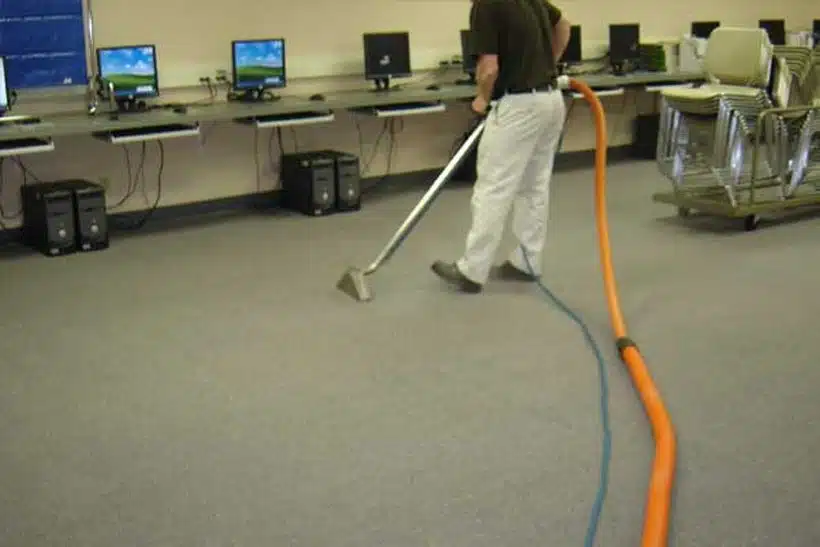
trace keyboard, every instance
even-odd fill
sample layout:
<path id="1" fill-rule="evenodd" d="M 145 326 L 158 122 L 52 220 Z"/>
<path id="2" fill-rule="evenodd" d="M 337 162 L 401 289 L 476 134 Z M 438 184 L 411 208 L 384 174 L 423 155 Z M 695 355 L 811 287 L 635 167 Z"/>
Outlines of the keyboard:
<path id="1" fill-rule="evenodd" d="M 179 132 L 189 132 L 194 128 L 190 125 L 178 124 L 166 124 L 159 126 L 154 126 L 131 128 L 117 130 L 111 131 L 111 136 L 119 138 L 141 136 L 153 134 L 154 135 L 172 134 Z"/>
<path id="2" fill-rule="evenodd" d="M 0 116 L 0 127 L 7 125 L 32 125 L 41 123 L 41 120 L 39 118 L 31 116 Z"/>
<path id="3" fill-rule="evenodd" d="M 256 118 L 258 122 L 271 122 L 295 120 L 303 120 L 317 118 L 327 116 L 328 112 L 322 112 L 311 111 L 307 112 L 298 112 L 283 114 L 279 114 L 259 116 Z"/>
<path id="4" fill-rule="evenodd" d="M 424 102 L 407 102 L 405 103 L 392 104 L 377 106 L 376 108 L 381 111 L 391 112 L 392 111 L 401 111 L 417 109 L 428 109 L 437 106 L 436 103 Z"/>
<path id="5" fill-rule="evenodd" d="M 40 152 L 55 150 L 54 142 L 49 139 L 27 138 L 23 138 L 6 141 L 0 141 L 0 157 L 5 157 L 17 155 L 24 153 L 37 151 Z"/>

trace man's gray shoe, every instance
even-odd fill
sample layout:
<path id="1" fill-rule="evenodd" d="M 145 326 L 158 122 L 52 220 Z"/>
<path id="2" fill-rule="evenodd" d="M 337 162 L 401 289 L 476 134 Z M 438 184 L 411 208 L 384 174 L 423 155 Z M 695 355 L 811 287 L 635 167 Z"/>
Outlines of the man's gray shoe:
<path id="1" fill-rule="evenodd" d="M 450 263 L 442 261 L 436 261 L 431 267 L 432 271 L 442 279 L 451 285 L 463 292 L 474 294 L 482 291 L 482 285 L 469 279 L 461 273 L 455 263 Z"/>
<path id="2" fill-rule="evenodd" d="M 514 266 L 511 262 L 507 261 L 494 269 L 493 276 L 496 279 L 504 281 L 533 282 L 539 278 L 527 272 L 522 271 Z"/>

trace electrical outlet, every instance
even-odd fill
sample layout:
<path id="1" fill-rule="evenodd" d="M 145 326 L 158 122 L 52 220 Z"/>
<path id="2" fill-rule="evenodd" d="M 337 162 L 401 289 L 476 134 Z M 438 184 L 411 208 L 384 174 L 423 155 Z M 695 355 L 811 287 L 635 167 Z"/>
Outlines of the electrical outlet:
<path id="1" fill-rule="evenodd" d="M 216 77 L 217 81 L 223 81 L 221 82 L 227 81 L 228 75 L 228 74 L 227 70 L 221 69 L 220 69 L 216 71 Z"/>

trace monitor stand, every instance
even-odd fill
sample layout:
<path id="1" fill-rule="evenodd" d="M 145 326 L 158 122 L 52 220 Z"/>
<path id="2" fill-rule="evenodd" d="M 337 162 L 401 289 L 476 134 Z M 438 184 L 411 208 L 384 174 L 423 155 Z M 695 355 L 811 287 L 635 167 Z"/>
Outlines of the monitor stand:
<path id="1" fill-rule="evenodd" d="M 147 109 L 145 101 L 134 98 L 128 98 L 124 99 L 116 99 L 116 107 L 115 111 L 119 113 L 128 113 L 143 112 Z"/>
<path id="2" fill-rule="evenodd" d="M 455 83 L 456 85 L 469 86 L 473 86 L 477 85 L 476 77 L 474 72 L 467 72 L 467 78 L 458 79 Z"/>
<path id="3" fill-rule="evenodd" d="M 267 90 L 255 88 L 256 89 L 250 89 L 233 92 L 230 96 L 231 100 L 247 103 L 268 102 L 276 101 L 281 99 L 281 96 L 275 94 Z"/>
<path id="4" fill-rule="evenodd" d="M 611 66 L 613 75 L 620 76 L 624 76 L 627 72 L 627 63 L 624 61 L 612 61 Z"/>
<path id="5" fill-rule="evenodd" d="M 383 77 L 381 78 L 374 78 L 373 81 L 376 87 L 370 91 L 377 92 L 387 92 L 391 90 L 390 77 Z"/>

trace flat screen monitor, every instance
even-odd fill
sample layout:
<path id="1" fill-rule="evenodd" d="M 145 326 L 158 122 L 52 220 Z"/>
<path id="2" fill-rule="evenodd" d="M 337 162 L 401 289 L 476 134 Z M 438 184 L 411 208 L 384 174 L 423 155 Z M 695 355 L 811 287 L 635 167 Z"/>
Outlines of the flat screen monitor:
<path id="1" fill-rule="evenodd" d="M 573 25 L 570 29 L 570 36 L 564 53 L 561 59 L 561 62 L 569 64 L 577 64 L 582 62 L 582 42 L 581 25 Z"/>
<path id="2" fill-rule="evenodd" d="M 406 78 L 412 76 L 410 53 L 409 32 L 388 32 L 386 33 L 367 33 L 363 34 L 364 58 L 364 70 L 366 79 L 375 81 L 378 89 L 389 89 L 391 78 Z"/>
<path id="3" fill-rule="evenodd" d="M 154 97 L 159 96 L 159 89 L 156 50 L 155 45 L 141 45 L 137 46 L 126 46 L 97 49 L 98 74 L 106 86 L 113 83 L 114 99 L 132 99 Z"/>
<path id="4" fill-rule="evenodd" d="M 638 61 L 640 57 L 640 27 L 638 23 L 632 24 L 614 24 L 609 26 L 609 37 L 610 61 L 614 64 L 622 64 L 629 61 Z"/>
<path id="5" fill-rule="evenodd" d="M 0 55 L 0 117 L 9 110 L 9 92 L 7 86 L 5 63 L 5 59 Z"/>
<path id="6" fill-rule="evenodd" d="M 816 19 L 814 20 L 813 21 L 813 29 L 814 44 L 816 45 L 820 45 L 820 19 Z"/>
<path id="7" fill-rule="evenodd" d="M 772 45 L 786 45 L 786 38 L 785 19 L 775 19 L 759 20 L 759 21 L 759 28 L 766 30 Z"/>
<path id="8" fill-rule="evenodd" d="M 273 39 L 245 40 L 232 42 L 232 66 L 233 86 L 236 91 L 275 89 L 284 88 L 287 82 L 286 77 L 286 64 L 285 41 L 282 37 Z"/>
<path id="9" fill-rule="evenodd" d="M 461 30 L 460 35 L 462 56 L 463 70 L 467 75 L 474 75 L 476 70 L 477 61 L 477 57 L 472 47 L 470 30 Z"/>
<path id="10" fill-rule="evenodd" d="M 713 30 L 719 27 L 721 23 L 718 21 L 700 21 L 700 22 L 691 22 L 691 33 L 692 37 L 705 39 L 709 38 Z"/>

